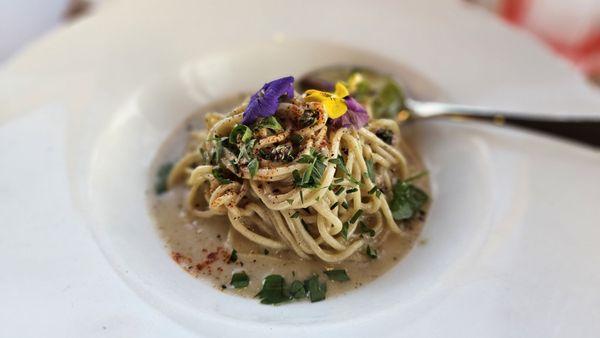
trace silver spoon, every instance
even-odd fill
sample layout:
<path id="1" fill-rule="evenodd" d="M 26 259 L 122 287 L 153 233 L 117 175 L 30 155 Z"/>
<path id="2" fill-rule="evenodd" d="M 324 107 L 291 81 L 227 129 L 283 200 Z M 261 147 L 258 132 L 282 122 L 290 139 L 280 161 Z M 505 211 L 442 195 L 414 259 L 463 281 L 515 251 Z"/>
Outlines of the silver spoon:
<path id="1" fill-rule="evenodd" d="M 596 146 L 600 146 L 600 121 L 594 120 L 567 118 L 560 116 L 529 113 L 525 112 L 501 111 L 488 108 L 458 104 L 419 100 L 410 96 L 410 87 L 395 77 L 393 79 L 403 91 L 403 119 L 410 120 L 427 119 L 437 117 L 459 117 L 463 119 L 474 119 L 492 121 L 499 125 L 507 124 L 516 125 L 549 133 L 560 136 L 565 137 Z M 379 78 L 383 81 L 392 78 L 371 69 L 360 66 L 339 65 L 325 67 L 314 70 L 301 77 L 299 82 L 301 89 L 311 88 L 325 90 L 331 90 L 335 81 L 346 80 L 353 73 L 359 72 L 367 74 L 371 78 Z"/>

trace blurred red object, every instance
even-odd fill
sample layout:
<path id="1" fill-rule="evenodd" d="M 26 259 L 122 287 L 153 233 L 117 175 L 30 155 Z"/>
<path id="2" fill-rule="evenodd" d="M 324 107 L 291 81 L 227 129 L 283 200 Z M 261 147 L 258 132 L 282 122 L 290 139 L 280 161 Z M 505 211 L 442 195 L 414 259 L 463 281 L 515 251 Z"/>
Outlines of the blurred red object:
<path id="1" fill-rule="evenodd" d="M 600 77 L 600 0 L 498 0 L 493 6 L 504 19 L 516 25 L 527 29 L 550 45 L 556 52 L 572 61 L 581 70 L 591 77 Z M 491 7 L 488 0 L 486 6 Z"/>

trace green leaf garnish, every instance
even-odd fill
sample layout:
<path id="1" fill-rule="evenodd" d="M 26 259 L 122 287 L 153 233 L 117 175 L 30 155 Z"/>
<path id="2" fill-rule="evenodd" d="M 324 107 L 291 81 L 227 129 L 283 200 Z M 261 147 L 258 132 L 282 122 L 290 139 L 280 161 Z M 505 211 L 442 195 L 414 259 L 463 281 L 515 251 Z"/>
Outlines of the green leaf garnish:
<path id="1" fill-rule="evenodd" d="M 256 296 L 260 299 L 262 304 L 277 304 L 290 300 L 289 295 L 285 287 L 285 279 L 280 275 L 268 275 L 263 281 L 262 289 L 260 291 Z"/>
<path id="2" fill-rule="evenodd" d="M 233 249 L 228 260 L 228 263 L 235 263 L 237 260 L 238 259 L 237 252 L 235 249 Z"/>
<path id="3" fill-rule="evenodd" d="M 306 109 L 302 114 L 299 119 L 299 123 L 301 128 L 304 128 L 309 127 L 315 124 L 319 115 L 317 111 L 309 109 Z"/>
<path id="4" fill-rule="evenodd" d="M 371 258 L 372 259 L 376 259 L 377 257 L 377 251 L 375 249 L 371 249 L 371 247 L 369 246 L 367 246 L 366 251 L 367 256 Z"/>
<path id="5" fill-rule="evenodd" d="M 249 284 L 249 278 L 247 274 L 243 271 L 242 272 L 234 273 L 232 276 L 231 282 L 230 283 L 233 287 L 237 289 L 247 287 Z"/>
<path id="6" fill-rule="evenodd" d="M 298 214 L 300 213 L 296 211 L 295 213 L 291 215 L 291 218 L 295 218 L 299 217 L 300 214 Z"/>
<path id="7" fill-rule="evenodd" d="M 256 158 L 252 158 L 248 164 L 248 169 L 251 176 L 252 177 L 254 177 L 256 174 L 258 170 L 259 164 L 258 160 Z"/>
<path id="8" fill-rule="evenodd" d="M 428 195 L 422 190 L 406 181 L 402 181 L 395 184 L 393 188 L 393 197 L 389 204 L 394 220 L 398 221 L 411 219 L 416 216 L 423 206 L 429 199 Z"/>
<path id="9" fill-rule="evenodd" d="M 306 297 L 306 291 L 303 282 L 296 280 L 291 283 L 289 290 L 289 296 L 295 299 L 301 299 Z"/>
<path id="10" fill-rule="evenodd" d="M 345 281 L 349 281 L 350 279 L 345 269 L 335 269 L 333 270 L 325 270 L 324 272 L 328 277 L 330 280 L 335 281 L 343 282 Z"/>
<path id="11" fill-rule="evenodd" d="M 324 300 L 325 298 L 327 288 L 325 283 L 320 283 L 317 275 L 315 275 L 305 281 L 304 284 L 305 289 L 308 291 L 308 296 L 311 302 L 316 302 Z"/>
<path id="12" fill-rule="evenodd" d="M 250 140 L 253 136 L 253 134 L 250 128 L 245 125 L 241 124 L 237 124 L 232 130 L 229 136 L 229 143 L 233 144 L 237 144 L 241 142 L 245 143 Z"/>
<path id="13" fill-rule="evenodd" d="M 264 118 L 257 122 L 254 126 L 253 130 L 258 130 L 264 128 L 271 130 L 276 133 L 282 131 L 283 129 L 281 125 L 275 116 L 270 116 L 265 118 Z"/>
<path id="14" fill-rule="evenodd" d="M 357 188 L 353 188 L 351 189 L 346 190 L 346 193 L 349 194 L 359 191 L 358 190 Z"/>
<path id="15" fill-rule="evenodd" d="M 349 223 L 347 222 L 343 222 L 341 232 L 343 238 L 347 240 L 348 238 L 348 233 Z"/>
<path id="16" fill-rule="evenodd" d="M 157 174 L 156 181 L 154 187 L 155 193 L 158 195 L 162 194 L 168 190 L 167 183 L 168 177 L 174 165 L 173 163 L 165 163 L 158 169 Z"/>
<path id="17" fill-rule="evenodd" d="M 348 203 L 346 202 L 348 201 L 343 201 L 341 205 L 344 209 L 348 209 L 349 207 Z"/>
<path id="18" fill-rule="evenodd" d="M 375 184 L 376 182 L 376 178 L 374 168 L 374 164 L 372 160 L 373 159 L 367 159 L 365 161 L 367 169 L 367 174 L 372 183 Z"/>
<path id="19" fill-rule="evenodd" d="M 330 210 L 332 210 L 336 208 L 339 204 L 339 202 L 335 202 L 335 203 L 331 205 Z"/>
<path id="20" fill-rule="evenodd" d="M 392 118 L 400 111 L 404 108 L 404 96 L 400 87 L 392 80 L 388 78 L 388 80 L 381 90 L 375 98 L 372 105 L 373 114 L 375 118 Z"/>
<path id="21" fill-rule="evenodd" d="M 212 173 L 212 174 L 219 183 L 224 184 L 228 184 L 232 182 L 232 180 L 228 178 L 225 177 L 226 173 L 225 173 L 224 169 L 220 168 L 220 167 L 213 168 Z"/>
<path id="22" fill-rule="evenodd" d="M 393 133 L 391 130 L 382 128 L 375 131 L 375 135 L 379 138 L 384 142 L 391 145 L 393 140 Z"/>
<path id="23" fill-rule="evenodd" d="M 307 163 L 308 165 L 303 175 L 300 175 L 299 170 L 294 170 L 292 174 L 293 174 L 294 185 L 301 188 L 319 188 L 323 172 L 326 167 L 325 163 L 325 156 L 320 153 L 314 149 L 311 149 L 309 153 L 302 155 L 298 162 L 301 163 Z"/>
<path id="24" fill-rule="evenodd" d="M 349 222 L 351 224 L 355 223 L 361 216 L 363 214 L 363 210 L 361 209 L 355 212 L 355 213 L 352 217 Z"/>
<path id="25" fill-rule="evenodd" d="M 342 155 L 338 155 L 338 157 L 329 160 L 329 162 L 336 165 L 336 168 L 343 172 L 353 184 L 360 184 L 360 182 L 352 176 L 351 175 L 346 167 L 344 163 Z"/>
<path id="26" fill-rule="evenodd" d="M 375 230 L 374 230 L 366 225 L 364 222 L 360 221 L 359 224 L 359 233 L 363 234 L 367 234 L 371 237 L 373 237 L 375 234 Z"/>

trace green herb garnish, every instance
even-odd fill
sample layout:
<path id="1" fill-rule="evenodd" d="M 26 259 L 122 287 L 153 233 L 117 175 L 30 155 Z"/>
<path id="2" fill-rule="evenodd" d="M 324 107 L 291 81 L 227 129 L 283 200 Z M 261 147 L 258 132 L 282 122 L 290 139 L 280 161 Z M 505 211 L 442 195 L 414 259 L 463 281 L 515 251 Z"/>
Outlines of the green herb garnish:
<path id="1" fill-rule="evenodd" d="M 264 118 L 257 122 L 254 126 L 253 130 L 258 130 L 264 128 L 268 129 L 276 133 L 282 131 L 283 129 L 281 125 L 275 116 L 270 116 L 265 118 Z"/>
<path id="2" fill-rule="evenodd" d="M 363 214 L 363 210 L 361 209 L 355 212 L 355 213 L 349 221 L 350 224 L 352 224 L 356 222 L 361 216 Z"/>
<path id="3" fill-rule="evenodd" d="M 302 143 L 304 139 L 304 138 L 302 135 L 298 134 L 294 134 L 290 136 L 290 140 L 291 140 L 293 146 L 295 147 L 299 147 Z"/>
<path id="4" fill-rule="evenodd" d="M 298 162 L 308 164 L 308 165 L 302 176 L 298 170 L 294 170 L 293 172 L 294 186 L 302 188 L 318 188 L 320 185 L 321 178 L 324 170 L 326 166 L 324 162 L 326 157 L 314 149 L 311 149 L 309 153 L 302 155 Z"/>
<path id="5" fill-rule="evenodd" d="M 248 169 L 251 177 L 254 177 L 256 174 L 258 170 L 259 164 L 258 160 L 256 158 L 252 158 L 248 164 Z"/>
<path id="6" fill-rule="evenodd" d="M 326 274 L 330 280 L 335 281 L 343 282 L 345 281 L 349 281 L 350 279 L 345 269 L 335 269 L 333 270 L 328 270 L 322 271 Z"/>
<path id="7" fill-rule="evenodd" d="M 392 80 L 388 78 L 388 80 L 374 100 L 372 106 L 373 113 L 375 118 L 392 118 L 400 111 L 404 108 L 404 96 L 399 86 Z"/>
<path id="8" fill-rule="evenodd" d="M 253 136 L 253 134 L 250 128 L 245 125 L 241 124 L 237 124 L 232 130 L 229 136 L 229 143 L 233 144 L 237 144 L 241 142 L 244 143 L 248 142 Z"/>
<path id="9" fill-rule="evenodd" d="M 428 195 L 422 190 L 406 181 L 402 181 L 395 184 L 393 188 L 393 197 L 389 204 L 391 209 L 393 218 L 397 221 L 412 219 L 421 209 L 428 200 Z"/>
<path id="10" fill-rule="evenodd" d="M 371 247 L 369 246 L 367 246 L 366 251 L 367 256 L 371 258 L 372 259 L 376 259 L 377 257 L 377 251 L 375 249 L 371 249 Z"/>
<path id="11" fill-rule="evenodd" d="M 280 275 L 268 275 L 263 281 L 262 289 L 260 291 L 256 296 L 260 299 L 262 304 L 277 304 L 290 300 L 288 290 L 286 290 L 284 278 Z"/>
<path id="12" fill-rule="evenodd" d="M 325 298 L 327 288 L 325 283 L 320 283 L 317 275 L 315 275 L 305 281 L 304 284 L 305 289 L 308 291 L 308 296 L 311 302 L 316 302 L 324 300 Z"/>
<path id="13" fill-rule="evenodd" d="M 223 168 L 217 167 L 212 169 L 212 174 L 219 183 L 224 184 L 228 184 L 232 182 L 232 180 L 228 178 L 225 177 L 226 173 L 225 173 Z"/>
<path id="14" fill-rule="evenodd" d="M 296 280 L 291 283 L 289 290 L 289 296 L 295 299 L 301 299 L 306 297 L 306 291 L 303 282 Z"/>
<path id="15" fill-rule="evenodd" d="M 335 203 L 331 205 L 330 210 L 332 210 L 336 208 L 339 204 L 339 202 L 335 202 Z"/>
<path id="16" fill-rule="evenodd" d="M 347 240 L 348 238 L 348 233 L 349 223 L 347 222 L 343 222 L 341 232 L 343 238 Z"/>
<path id="17" fill-rule="evenodd" d="M 319 115 L 318 111 L 308 109 L 304 111 L 302 115 L 300 116 L 299 121 L 300 127 L 303 128 L 309 127 L 315 124 Z"/>
<path id="18" fill-rule="evenodd" d="M 158 195 L 162 194 L 168 190 L 167 183 L 169 175 L 174 165 L 173 163 L 165 163 L 158 169 L 157 174 L 156 181 L 154 187 L 155 193 Z"/>
<path id="19" fill-rule="evenodd" d="M 367 169 L 367 174 L 372 183 L 376 184 L 376 178 L 374 168 L 374 164 L 372 160 L 373 159 L 367 159 L 365 161 Z"/>
<path id="20" fill-rule="evenodd" d="M 352 176 L 346 167 L 344 163 L 342 155 L 338 155 L 338 157 L 329 160 L 329 162 L 336 165 L 336 168 L 340 169 L 348 178 L 352 183 L 356 184 L 360 184 L 360 182 Z"/>
<path id="21" fill-rule="evenodd" d="M 230 283 L 233 287 L 237 289 L 247 287 L 249 284 L 249 278 L 247 274 L 243 271 L 242 272 L 234 273 L 232 276 L 231 282 Z"/>
<path id="22" fill-rule="evenodd" d="M 375 231 L 366 225 L 364 222 L 360 221 L 359 224 L 359 232 L 362 234 L 367 234 L 371 237 L 374 237 L 375 233 Z"/>
<path id="23" fill-rule="evenodd" d="M 295 213 L 291 215 L 291 218 L 295 218 L 299 217 L 300 214 L 298 214 L 300 213 L 296 211 Z"/>
<path id="24" fill-rule="evenodd" d="M 349 194 L 359 191 L 358 190 L 357 188 L 353 188 L 351 189 L 346 190 L 346 193 Z"/>
<path id="25" fill-rule="evenodd" d="M 393 137 L 393 133 L 391 130 L 382 128 L 375 131 L 375 135 L 387 144 L 392 144 Z"/>
<path id="26" fill-rule="evenodd" d="M 233 249 L 228 260 L 228 263 L 235 263 L 237 260 L 238 259 L 237 252 L 235 249 Z"/>
<path id="27" fill-rule="evenodd" d="M 348 201 L 343 201 L 341 205 L 344 209 L 348 209 L 349 207 L 348 203 L 346 202 Z"/>

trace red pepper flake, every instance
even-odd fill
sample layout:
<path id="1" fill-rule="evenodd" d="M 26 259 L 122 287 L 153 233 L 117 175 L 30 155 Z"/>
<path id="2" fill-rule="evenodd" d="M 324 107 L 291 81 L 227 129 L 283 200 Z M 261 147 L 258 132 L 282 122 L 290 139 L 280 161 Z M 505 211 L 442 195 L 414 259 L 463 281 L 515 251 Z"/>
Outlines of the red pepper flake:
<path id="1" fill-rule="evenodd" d="M 211 271 L 210 267 L 218 258 L 220 254 L 223 255 L 223 254 L 228 255 L 228 253 L 224 251 L 223 247 L 218 247 L 216 251 L 210 252 L 206 257 L 206 259 L 196 265 L 196 268 L 200 271 L 201 271 L 205 268 L 209 268 L 207 269 L 208 271 L 210 275 Z"/>
<path id="2" fill-rule="evenodd" d="M 172 252 L 171 254 L 172 258 L 177 264 L 182 265 L 190 265 L 192 262 L 191 258 L 185 256 L 178 252 Z"/>

